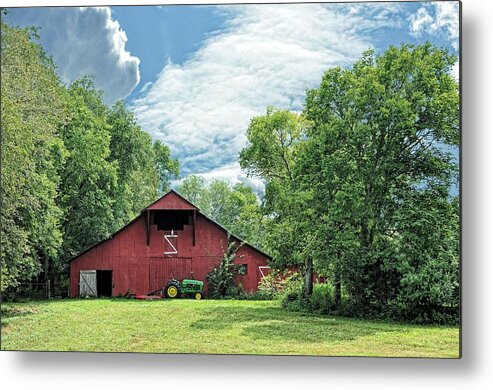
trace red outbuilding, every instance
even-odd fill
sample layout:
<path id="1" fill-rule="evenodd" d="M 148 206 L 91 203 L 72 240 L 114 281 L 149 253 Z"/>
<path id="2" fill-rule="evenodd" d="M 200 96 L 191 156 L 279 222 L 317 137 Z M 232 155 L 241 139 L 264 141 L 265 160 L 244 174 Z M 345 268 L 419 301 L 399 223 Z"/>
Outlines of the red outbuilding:
<path id="1" fill-rule="evenodd" d="M 228 233 L 226 229 L 200 212 L 198 208 L 176 192 L 172 190 L 143 210 L 140 215 L 109 238 L 91 247 L 72 259 L 70 263 L 70 297 L 90 295 L 103 296 L 112 296 L 130 294 L 147 294 L 163 287 L 170 278 L 178 279 L 191 278 L 203 280 L 207 291 L 206 274 L 219 263 L 228 244 Z M 237 282 L 241 284 L 245 292 L 253 292 L 257 290 L 259 281 L 268 270 L 270 256 L 246 243 L 236 251 L 235 263 L 241 264 L 242 274 L 237 276 Z M 241 239 L 231 235 L 239 244 Z"/>

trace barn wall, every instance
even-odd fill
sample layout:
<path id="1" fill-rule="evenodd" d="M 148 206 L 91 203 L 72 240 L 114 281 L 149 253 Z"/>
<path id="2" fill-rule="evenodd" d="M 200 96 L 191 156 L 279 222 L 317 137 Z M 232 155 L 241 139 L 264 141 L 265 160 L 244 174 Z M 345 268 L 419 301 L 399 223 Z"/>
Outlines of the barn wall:
<path id="1" fill-rule="evenodd" d="M 146 242 L 146 219 L 142 216 L 119 233 L 112 239 L 106 241 L 86 252 L 71 262 L 71 272 L 70 295 L 75 298 L 78 294 L 79 270 L 113 270 L 113 295 L 124 294 L 128 292 L 143 293 L 147 293 L 149 286 L 149 263 L 148 261 L 149 253 L 158 252 L 158 248 L 154 248 L 153 246 L 147 247 Z"/>
<path id="2" fill-rule="evenodd" d="M 183 231 L 175 232 L 178 237 L 169 240 L 177 249 L 179 253 L 164 255 L 165 250 L 170 252 L 171 248 L 164 238 L 164 231 L 157 231 L 157 225 L 150 225 L 150 245 L 147 247 L 147 218 L 144 214 L 120 232 L 112 239 L 104 242 L 84 253 L 71 262 L 71 273 L 70 294 L 73 298 L 78 295 L 79 271 L 84 270 L 113 270 L 113 295 L 129 293 L 140 294 L 146 294 L 162 287 L 169 278 L 181 279 L 191 277 L 205 282 L 205 289 L 207 293 L 206 274 L 221 260 L 223 251 L 227 246 L 227 233 L 202 215 L 197 213 L 195 232 L 197 236 L 193 247 L 193 227 L 187 224 Z M 239 249 L 237 258 L 235 262 L 239 264 L 247 264 L 248 269 L 247 274 L 238 276 L 237 280 L 248 293 L 256 290 L 261 277 L 258 267 L 267 265 L 267 257 L 250 247 L 245 245 Z"/>

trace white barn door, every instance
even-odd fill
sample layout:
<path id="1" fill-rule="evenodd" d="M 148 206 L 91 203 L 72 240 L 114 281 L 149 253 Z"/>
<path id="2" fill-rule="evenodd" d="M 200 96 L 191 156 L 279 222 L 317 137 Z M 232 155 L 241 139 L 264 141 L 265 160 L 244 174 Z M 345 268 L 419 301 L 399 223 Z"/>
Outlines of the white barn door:
<path id="1" fill-rule="evenodd" d="M 86 270 L 80 271 L 79 290 L 79 295 L 82 297 L 88 296 L 92 296 L 97 297 L 97 287 L 96 270 Z"/>

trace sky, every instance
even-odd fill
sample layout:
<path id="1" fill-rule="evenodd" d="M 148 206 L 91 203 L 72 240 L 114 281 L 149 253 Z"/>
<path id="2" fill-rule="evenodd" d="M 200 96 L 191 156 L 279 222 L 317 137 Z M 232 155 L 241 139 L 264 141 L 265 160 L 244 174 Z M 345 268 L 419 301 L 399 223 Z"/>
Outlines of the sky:
<path id="1" fill-rule="evenodd" d="M 264 185 L 260 179 L 248 177 L 241 171 L 238 161 L 238 152 L 247 145 L 246 130 L 252 117 L 264 114 L 268 106 L 295 111 L 302 111 L 306 89 L 317 88 L 324 71 L 333 66 L 349 67 L 367 48 L 383 52 L 390 45 L 430 43 L 447 47 L 457 55 L 459 50 L 459 4 L 454 1 L 429 2 L 334 3 L 294 4 L 143 6 L 10 8 L 6 18 L 11 24 L 23 26 L 32 25 L 39 27 L 40 42 L 55 61 L 60 78 L 67 83 L 83 75 L 92 74 L 108 105 L 122 99 L 134 111 L 140 126 L 155 139 L 159 139 L 169 146 L 174 157 L 181 161 L 181 179 L 191 174 L 198 174 L 207 179 L 224 179 L 234 184 L 242 181 L 261 193 Z M 451 71 L 458 79 L 458 65 Z"/>

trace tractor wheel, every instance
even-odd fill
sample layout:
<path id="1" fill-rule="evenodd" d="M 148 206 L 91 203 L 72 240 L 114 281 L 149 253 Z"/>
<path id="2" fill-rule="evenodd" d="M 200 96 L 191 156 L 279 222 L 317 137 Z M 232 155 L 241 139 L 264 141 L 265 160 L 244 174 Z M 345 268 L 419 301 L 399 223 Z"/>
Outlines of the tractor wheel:
<path id="1" fill-rule="evenodd" d="M 178 285 L 174 283 L 171 283 L 167 285 L 165 289 L 165 293 L 168 298 L 175 298 L 179 297 L 180 292 L 179 287 Z"/>
<path id="2" fill-rule="evenodd" d="M 194 298 L 197 300 L 201 300 L 202 298 L 202 293 L 198 292 L 197 291 L 194 295 Z"/>

